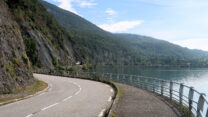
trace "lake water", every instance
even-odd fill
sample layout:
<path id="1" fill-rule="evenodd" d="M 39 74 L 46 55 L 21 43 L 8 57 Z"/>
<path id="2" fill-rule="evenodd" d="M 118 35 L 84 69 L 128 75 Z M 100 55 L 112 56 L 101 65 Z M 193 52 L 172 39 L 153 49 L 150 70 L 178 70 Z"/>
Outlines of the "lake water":
<path id="1" fill-rule="evenodd" d="M 107 66 L 103 67 L 98 67 L 93 71 L 104 73 L 111 73 L 126 74 L 143 76 L 159 78 L 159 79 L 170 80 L 175 81 L 180 83 L 184 83 L 185 85 L 192 86 L 197 90 L 202 93 L 205 93 L 207 96 L 208 98 L 208 68 L 143 68 L 132 66 L 122 66 L 114 67 L 110 66 Z"/>

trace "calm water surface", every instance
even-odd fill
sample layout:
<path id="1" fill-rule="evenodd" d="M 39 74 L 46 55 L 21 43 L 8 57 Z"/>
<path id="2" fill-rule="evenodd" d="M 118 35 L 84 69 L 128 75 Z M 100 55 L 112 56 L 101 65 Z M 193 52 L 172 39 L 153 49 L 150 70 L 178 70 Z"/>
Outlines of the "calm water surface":
<path id="1" fill-rule="evenodd" d="M 142 76 L 155 77 L 160 79 L 169 80 L 175 81 L 180 83 L 184 83 L 185 85 L 192 86 L 197 90 L 200 92 L 205 93 L 207 96 L 208 98 L 208 68 L 141 68 L 133 66 L 124 66 L 116 67 L 107 66 L 103 67 L 97 67 L 97 69 L 93 71 L 105 73 L 114 73 L 125 74 L 138 75 Z"/>

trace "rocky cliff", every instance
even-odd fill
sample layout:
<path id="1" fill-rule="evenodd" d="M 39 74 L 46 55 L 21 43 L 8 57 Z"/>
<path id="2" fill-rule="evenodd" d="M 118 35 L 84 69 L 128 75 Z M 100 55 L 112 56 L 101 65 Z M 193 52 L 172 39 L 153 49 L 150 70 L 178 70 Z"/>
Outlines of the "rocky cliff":
<path id="1" fill-rule="evenodd" d="M 10 9 L 10 10 L 13 14 L 13 16 L 19 25 L 26 49 L 26 52 L 29 58 L 33 65 L 33 66 L 40 67 L 45 67 L 50 68 L 58 65 L 63 66 L 69 66 L 74 64 L 82 58 L 80 52 L 79 54 L 79 49 L 74 40 L 72 39 L 70 34 L 63 28 L 56 21 L 39 2 L 38 0 L 7 0 L 7 3 Z"/>
<path id="2" fill-rule="evenodd" d="M 28 58 L 26 54 L 25 48 L 19 25 L 16 22 L 12 17 L 11 13 L 9 11 L 7 4 L 3 1 L 1 0 L 0 3 L 0 93 L 10 93 L 14 88 L 21 87 L 31 84 L 33 82 L 33 78 L 31 70 L 31 66 Z"/>
<path id="3" fill-rule="evenodd" d="M 79 48 L 76 43 L 71 37 L 70 33 L 59 25 L 56 21 L 37 0 L 1 0 L 0 3 L 0 93 L 10 93 L 14 89 L 19 87 L 23 87 L 29 85 L 33 82 L 32 69 L 39 68 L 52 68 L 66 66 L 70 66 L 74 65 L 77 61 L 81 61 L 84 57 L 80 52 Z"/>

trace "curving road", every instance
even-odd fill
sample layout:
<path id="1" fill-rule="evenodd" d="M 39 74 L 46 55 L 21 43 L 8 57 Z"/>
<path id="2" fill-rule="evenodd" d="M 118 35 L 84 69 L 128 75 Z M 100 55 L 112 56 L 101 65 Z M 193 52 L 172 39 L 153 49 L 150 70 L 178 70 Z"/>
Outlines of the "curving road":
<path id="1" fill-rule="evenodd" d="M 102 114 L 104 110 L 111 102 L 111 96 L 113 95 L 113 91 L 110 86 L 107 85 L 102 83 L 85 80 L 76 79 L 63 77 L 51 76 L 48 75 L 34 74 L 35 77 L 48 83 L 49 87 L 48 91 L 42 93 L 36 96 L 20 101 L 6 105 L 0 107 L 0 117 L 97 117 L 102 116 Z"/>

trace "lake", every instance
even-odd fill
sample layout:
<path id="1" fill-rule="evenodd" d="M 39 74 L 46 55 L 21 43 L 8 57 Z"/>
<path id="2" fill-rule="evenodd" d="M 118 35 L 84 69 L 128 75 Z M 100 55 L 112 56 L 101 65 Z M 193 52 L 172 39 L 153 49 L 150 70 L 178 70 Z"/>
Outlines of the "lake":
<path id="1" fill-rule="evenodd" d="M 114 67 L 110 66 L 107 66 L 103 67 L 97 67 L 96 70 L 92 70 L 96 72 L 109 73 L 113 73 L 124 74 L 137 75 L 141 76 L 154 77 L 159 79 L 170 80 L 181 83 L 184 83 L 185 85 L 192 86 L 197 90 L 202 93 L 205 93 L 208 97 L 208 68 L 144 68 L 132 66 L 122 66 Z"/>

